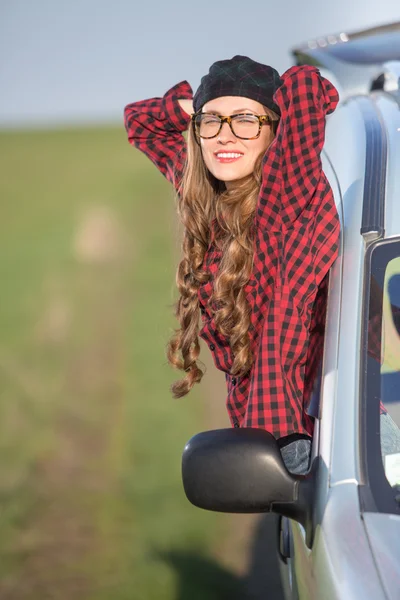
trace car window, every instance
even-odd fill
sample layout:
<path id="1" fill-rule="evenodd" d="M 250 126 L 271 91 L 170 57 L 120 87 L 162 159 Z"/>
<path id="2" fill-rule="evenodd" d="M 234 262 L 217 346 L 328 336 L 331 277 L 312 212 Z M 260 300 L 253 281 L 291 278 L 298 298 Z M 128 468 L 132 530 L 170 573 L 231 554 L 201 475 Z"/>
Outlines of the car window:
<path id="1" fill-rule="evenodd" d="M 400 485 L 400 343 L 400 257 L 395 257 L 388 261 L 386 265 L 383 286 L 381 337 L 382 341 L 381 346 L 380 376 L 381 382 L 381 399 L 386 414 L 381 415 L 381 448 L 386 476 L 391 486 Z"/>
<path id="2" fill-rule="evenodd" d="M 368 411 L 376 411 L 379 403 L 379 420 L 372 421 L 367 435 L 373 436 L 377 425 L 380 433 L 380 451 L 386 478 L 392 488 L 400 485 L 400 243 L 393 240 L 375 245 L 371 255 L 371 265 L 368 314 L 367 371 L 367 379 Z"/>

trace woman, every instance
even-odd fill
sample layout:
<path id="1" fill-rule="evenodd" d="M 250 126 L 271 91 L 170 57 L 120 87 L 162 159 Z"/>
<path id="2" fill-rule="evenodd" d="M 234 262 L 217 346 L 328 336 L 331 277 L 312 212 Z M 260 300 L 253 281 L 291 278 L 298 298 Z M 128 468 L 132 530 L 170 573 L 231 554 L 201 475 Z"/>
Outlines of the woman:
<path id="1" fill-rule="evenodd" d="M 171 387 L 175 397 L 184 396 L 202 377 L 203 373 L 197 361 L 199 356 L 199 335 L 207 342 L 217 367 L 225 372 L 228 392 L 227 407 L 233 427 L 263 427 L 277 437 L 285 464 L 291 472 L 306 473 L 309 464 L 313 419 L 307 412 L 307 405 L 320 358 L 325 306 L 326 276 L 338 253 L 339 221 L 331 189 L 321 167 L 320 155 L 324 140 L 325 116 L 334 110 L 338 101 L 337 90 L 313 67 L 292 67 L 281 78 L 275 69 L 242 56 L 213 63 L 193 97 L 190 85 L 184 81 L 171 88 L 164 96 L 129 104 L 125 110 L 125 123 L 130 143 L 144 152 L 177 189 L 179 213 L 184 226 L 183 257 L 177 270 L 177 283 L 180 296 L 175 310 L 180 326 L 168 345 L 168 357 L 171 364 L 184 372 L 184 377 Z M 186 129 L 188 133 L 187 143 L 182 134 Z"/>

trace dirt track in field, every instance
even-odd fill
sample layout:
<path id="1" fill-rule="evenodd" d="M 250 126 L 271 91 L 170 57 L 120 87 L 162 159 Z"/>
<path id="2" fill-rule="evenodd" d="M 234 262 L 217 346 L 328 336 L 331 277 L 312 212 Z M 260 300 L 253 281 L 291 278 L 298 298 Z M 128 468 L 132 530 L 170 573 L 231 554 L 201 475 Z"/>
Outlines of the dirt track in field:
<path id="1" fill-rule="evenodd" d="M 122 397 L 118 389 L 121 365 L 121 337 L 124 315 L 123 298 L 116 278 L 115 285 L 105 286 L 101 267 L 108 263 L 115 270 L 123 256 L 120 228 L 113 214 L 101 208 L 84 215 L 72 246 L 78 265 L 70 285 L 80 291 L 73 304 L 57 293 L 50 293 L 33 335 L 41 352 L 59 352 L 67 342 L 73 327 L 86 328 L 78 349 L 67 354 L 63 363 L 62 383 L 57 393 L 48 401 L 59 404 L 54 413 L 52 450 L 36 464 L 33 488 L 37 497 L 36 505 L 25 526 L 19 534 L 11 551 L 22 557 L 18 570 L 18 576 L 11 575 L 0 582 L 0 597 L 5 600 L 64 599 L 86 600 L 95 593 L 96 573 L 102 572 L 102 580 L 112 560 L 107 554 L 107 540 L 99 525 L 104 498 L 111 493 L 115 485 L 113 470 L 109 457 L 113 444 L 112 438 L 122 418 Z"/>

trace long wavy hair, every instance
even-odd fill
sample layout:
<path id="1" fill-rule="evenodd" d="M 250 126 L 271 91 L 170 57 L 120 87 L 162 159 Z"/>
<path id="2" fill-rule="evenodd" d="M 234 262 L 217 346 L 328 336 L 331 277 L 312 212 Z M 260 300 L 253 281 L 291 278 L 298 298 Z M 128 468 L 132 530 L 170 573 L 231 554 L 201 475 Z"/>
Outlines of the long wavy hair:
<path id="1" fill-rule="evenodd" d="M 187 142 L 187 157 L 182 179 L 178 191 L 178 213 L 183 225 L 182 258 L 177 268 L 176 279 L 179 295 L 174 311 L 180 325 L 167 344 L 167 355 L 169 363 L 174 367 L 185 372 L 184 377 L 172 384 L 171 390 L 175 398 L 185 396 L 194 385 L 202 379 L 204 372 L 198 361 L 200 351 L 199 336 L 200 306 L 198 296 L 199 286 L 209 281 L 211 276 L 203 267 L 204 258 L 211 241 L 211 226 L 214 231 L 214 242 L 221 253 L 221 260 L 214 280 L 213 291 L 208 308 L 215 320 L 216 329 L 228 339 L 233 357 L 233 363 L 230 371 L 231 375 L 242 376 L 248 372 L 253 362 L 249 332 L 251 311 L 245 295 L 245 287 L 252 273 L 254 250 L 253 242 L 254 236 L 253 221 L 262 178 L 262 161 L 265 151 L 257 158 L 253 172 L 231 190 L 226 189 L 225 183 L 215 178 L 205 165 L 201 150 L 192 127 L 189 126 Z M 272 121 L 272 130 L 275 134 L 279 118 L 277 114 L 265 108 Z"/>

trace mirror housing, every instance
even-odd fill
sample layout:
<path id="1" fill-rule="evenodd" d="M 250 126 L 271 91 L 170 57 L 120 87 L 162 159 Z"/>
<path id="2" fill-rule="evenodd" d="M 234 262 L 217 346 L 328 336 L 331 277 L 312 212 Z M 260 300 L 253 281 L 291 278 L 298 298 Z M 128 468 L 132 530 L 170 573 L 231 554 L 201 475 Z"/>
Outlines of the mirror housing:
<path id="1" fill-rule="evenodd" d="M 182 476 L 185 493 L 189 501 L 197 507 L 213 511 L 235 513 L 254 513 L 273 512 L 294 519 L 302 524 L 308 533 L 312 530 L 310 526 L 314 476 L 312 471 L 306 476 L 290 474 L 284 464 L 277 442 L 272 434 L 264 430 L 255 428 L 234 428 L 208 431 L 200 433 L 191 438 L 185 447 L 182 459 Z M 311 544 L 311 532 L 306 543 Z"/>

